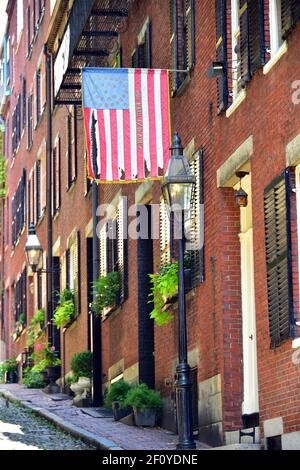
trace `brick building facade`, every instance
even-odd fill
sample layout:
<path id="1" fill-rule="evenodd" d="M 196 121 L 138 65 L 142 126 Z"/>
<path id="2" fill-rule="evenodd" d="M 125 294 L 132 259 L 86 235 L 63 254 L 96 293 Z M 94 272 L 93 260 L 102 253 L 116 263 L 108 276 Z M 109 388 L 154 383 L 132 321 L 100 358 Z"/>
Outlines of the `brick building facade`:
<path id="1" fill-rule="evenodd" d="M 24 313 L 27 325 L 38 308 L 45 308 L 48 324 L 47 333 L 62 355 L 62 377 L 70 370 L 73 353 L 94 348 L 95 328 L 99 328 L 98 350 L 94 352 L 102 365 L 101 382 L 104 389 L 121 377 L 133 383 L 144 381 L 161 392 L 164 402 L 162 426 L 176 429 L 174 409 L 174 377 L 178 354 L 177 316 L 167 325 L 158 327 L 149 317 L 149 274 L 156 272 L 164 261 L 170 259 L 168 220 L 160 220 L 159 240 L 118 239 L 116 246 L 118 267 L 123 279 L 121 305 L 101 318 L 100 327 L 90 313 L 93 249 L 92 188 L 86 177 L 86 157 L 83 116 L 80 100 L 80 67 L 85 65 L 165 68 L 176 70 L 170 73 L 172 130 L 179 132 L 188 158 L 199 171 L 199 212 L 204 205 L 204 221 L 196 227 L 197 237 L 204 229 L 204 248 L 194 260 L 192 287 L 187 294 L 187 319 L 189 362 L 192 368 L 194 424 L 200 440 L 215 444 L 238 441 L 240 429 L 253 423 L 270 445 L 281 435 L 282 448 L 299 447 L 300 416 L 299 377 L 299 268 L 298 260 L 300 145 L 298 118 L 300 65 L 297 47 L 300 33 L 299 8 L 295 2 L 226 0 L 147 1 L 86 2 L 80 19 L 73 20 L 72 14 L 81 4 L 77 0 L 8 1 L 8 23 L 2 62 L 8 91 L 2 99 L 1 114 L 5 127 L 3 151 L 8 163 L 6 200 L 2 208 L 2 266 L 3 286 L 1 326 L 7 357 L 15 356 L 21 363 L 26 341 L 26 329 L 13 341 L 14 322 Z M 146 182 L 138 185 L 99 185 L 98 204 L 112 203 L 111 217 L 120 228 L 130 224 L 140 205 L 144 205 L 158 223 L 153 206 L 162 202 L 159 182 Z M 38 276 L 27 270 L 24 251 L 28 225 L 34 221 L 44 251 L 44 266 L 60 266 L 60 274 Z M 51 317 L 57 298 L 51 293 L 67 286 L 75 291 L 75 321 L 59 332 L 52 326 Z M 114 270 L 110 245 L 99 234 L 99 275 Z M 248 195 L 248 206 L 240 209 L 236 204 L 235 192 L 240 186 L 236 171 L 246 172 L 240 183 Z M 110 42 L 106 38 L 86 40 L 95 31 L 110 32 Z M 26 193 L 16 209 L 15 197 Z M 129 207 L 137 207 L 128 215 L 123 202 Z M 70 55 L 61 62 L 65 49 Z M 52 239 L 49 254 L 49 229 Z"/>

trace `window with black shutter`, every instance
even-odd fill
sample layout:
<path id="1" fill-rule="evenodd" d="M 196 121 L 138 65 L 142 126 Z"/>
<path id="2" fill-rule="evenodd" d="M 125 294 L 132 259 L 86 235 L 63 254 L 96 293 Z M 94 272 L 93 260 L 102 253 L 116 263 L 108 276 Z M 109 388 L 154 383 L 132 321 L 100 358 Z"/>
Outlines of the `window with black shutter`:
<path id="1" fill-rule="evenodd" d="M 31 12 L 30 5 L 29 3 L 27 10 L 27 56 L 30 58 L 32 52 L 31 33 Z"/>
<path id="2" fill-rule="evenodd" d="M 170 0 L 171 45 L 172 61 L 172 67 L 175 71 L 173 74 L 172 90 L 174 94 L 188 76 L 188 71 L 192 70 L 195 65 L 195 0 Z"/>
<path id="3" fill-rule="evenodd" d="M 52 166 L 53 173 L 52 184 L 52 216 L 55 216 L 59 209 L 61 204 L 61 152 L 60 139 L 58 136 L 54 145 L 53 151 Z"/>
<path id="4" fill-rule="evenodd" d="M 125 301 L 128 295 L 128 255 L 127 232 L 127 198 L 122 196 L 116 210 L 115 218 L 107 221 L 103 226 L 100 232 L 99 243 L 99 248 L 100 268 L 99 270 L 100 276 L 106 276 L 107 273 L 112 272 L 119 272 L 121 284 L 120 300 L 121 304 Z"/>
<path id="5" fill-rule="evenodd" d="M 25 323 L 26 326 L 27 312 L 27 272 L 26 268 L 25 268 L 19 277 L 16 283 L 15 284 L 15 320 L 16 322 L 20 320 L 21 315 L 25 316 L 24 317 Z"/>
<path id="6" fill-rule="evenodd" d="M 271 347 L 275 347 L 293 335 L 294 324 L 293 313 L 292 287 L 291 244 L 290 211 L 290 202 L 289 173 L 287 169 L 283 174 L 274 180 L 264 191 L 265 244 L 266 250 L 267 286 L 268 299 L 269 329 Z"/>
<path id="7" fill-rule="evenodd" d="M 23 169 L 23 173 L 18 185 L 17 189 L 12 199 L 12 245 L 15 246 L 21 234 L 25 224 L 26 216 L 26 173 Z"/>
<path id="8" fill-rule="evenodd" d="M 28 99 L 27 103 L 28 109 L 28 149 L 31 149 L 33 142 L 33 96 L 31 93 Z"/>
<path id="9" fill-rule="evenodd" d="M 41 217 L 42 213 L 41 206 L 41 161 L 37 159 L 35 173 L 36 174 L 35 178 L 36 184 L 36 195 L 35 199 L 36 207 L 36 213 L 37 221 L 39 221 Z"/>
<path id="10" fill-rule="evenodd" d="M 227 109 L 228 105 L 228 75 L 227 52 L 227 16 L 226 0 L 215 0 L 216 29 L 216 60 L 222 63 L 223 67 L 223 74 L 217 77 L 217 103 L 218 113 L 220 113 Z"/>
<path id="11" fill-rule="evenodd" d="M 36 73 L 36 124 L 38 124 L 42 113 L 41 104 L 41 68 L 39 68 Z"/>
<path id="12" fill-rule="evenodd" d="M 67 140 L 67 190 L 69 190 L 76 179 L 77 175 L 77 109 L 74 105 L 68 114 L 66 122 Z"/>
<path id="13" fill-rule="evenodd" d="M 132 54 L 132 68 L 148 68 L 148 69 L 152 67 L 152 38 L 151 40 L 152 27 L 151 22 L 148 22 L 146 26 L 145 25 L 145 30 L 139 39 L 138 44 L 136 48 Z"/>
<path id="14" fill-rule="evenodd" d="M 27 79 L 23 78 L 22 83 L 22 129 L 24 129 L 26 125 L 26 80 Z"/>

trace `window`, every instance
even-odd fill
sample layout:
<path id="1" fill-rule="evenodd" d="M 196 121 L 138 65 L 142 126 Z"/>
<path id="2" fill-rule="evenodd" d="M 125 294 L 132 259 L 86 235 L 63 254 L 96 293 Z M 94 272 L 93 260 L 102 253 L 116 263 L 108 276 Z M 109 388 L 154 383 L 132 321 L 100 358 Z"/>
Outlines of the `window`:
<path id="1" fill-rule="evenodd" d="M 40 66 L 37 70 L 36 75 L 36 121 L 36 126 L 38 125 L 43 111 L 42 105 L 41 86 L 41 68 Z"/>
<path id="2" fill-rule="evenodd" d="M 52 195 L 52 216 L 55 216 L 59 209 L 61 204 L 61 152 L 60 139 L 58 136 L 54 144 L 53 153 L 53 157 L 52 161 L 53 167 Z"/>
<path id="3" fill-rule="evenodd" d="M 126 300 L 128 293 L 127 277 L 128 271 L 127 248 L 127 197 L 121 197 L 115 213 L 114 217 L 107 221 L 102 227 L 99 238 L 100 248 L 100 276 L 104 276 L 110 272 L 119 272 L 121 281 L 120 303 Z M 106 310 L 104 314 L 109 313 Z"/>
<path id="4" fill-rule="evenodd" d="M 32 0 L 32 21 L 33 25 L 32 30 L 32 41 L 34 41 L 36 36 L 37 30 L 36 12 L 36 0 Z"/>
<path id="5" fill-rule="evenodd" d="M 19 41 L 19 38 L 21 33 L 23 29 L 23 0 L 17 0 L 17 41 Z"/>
<path id="6" fill-rule="evenodd" d="M 67 152 L 66 156 L 67 160 L 67 190 L 69 190 L 76 179 L 77 175 L 77 118 L 76 116 L 77 110 L 76 106 L 72 106 L 71 110 L 68 114 L 66 122 L 67 140 Z"/>
<path id="7" fill-rule="evenodd" d="M 22 83 L 22 129 L 24 129 L 26 125 L 26 106 L 27 102 L 26 95 L 26 80 L 23 76 Z"/>
<path id="8" fill-rule="evenodd" d="M 28 98 L 27 104 L 28 110 L 28 149 L 31 149 L 33 142 L 33 97 L 32 92 Z"/>
<path id="9" fill-rule="evenodd" d="M 27 312 L 27 272 L 26 268 L 25 268 L 19 277 L 19 278 L 15 284 L 15 321 L 19 321 L 21 315 L 24 315 L 25 323 L 26 326 Z"/>
<path id="10" fill-rule="evenodd" d="M 203 149 L 200 149 L 190 160 L 189 164 L 192 171 L 196 178 L 196 182 L 191 205 L 191 213 L 186 216 L 185 221 L 185 235 L 186 241 L 185 248 L 186 268 L 191 269 L 191 285 L 194 286 L 204 281 L 204 206 L 203 171 Z M 177 256 L 177 241 L 175 235 L 175 231 L 173 215 L 167 207 L 162 197 L 160 205 L 160 261 L 161 267 L 167 267 L 173 258 Z"/>
<path id="11" fill-rule="evenodd" d="M 13 155 L 17 152 L 21 138 L 21 95 L 19 95 L 16 107 L 12 117 L 12 123 L 13 128 L 12 131 L 12 135 Z"/>
<path id="12" fill-rule="evenodd" d="M 239 14 L 239 0 L 231 0 L 231 26 L 232 48 L 232 94 L 233 102 L 237 97 L 241 89 L 241 72 L 240 51 L 239 47 L 240 43 L 240 37 Z"/>
<path id="13" fill-rule="evenodd" d="M 151 39 L 151 22 L 147 21 L 142 29 L 141 33 L 139 35 L 138 40 L 138 44 L 132 55 L 132 68 L 152 68 L 152 53 L 151 46 L 152 48 Z M 119 68 L 121 65 L 121 56 L 117 56 L 117 61 L 116 63 Z"/>
<path id="14" fill-rule="evenodd" d="M 229 105 L 236 100 L 242 90 L 251 79 L 254 73 L 265 64 L 266 58 L 265 27 L 264 2 L 260 0 L 232 0 L 228 2 L 225 0 L 215 0 L 216 30 L 216 60 L 222 63 L 223 67 L 223 74 L 217 77 L 217 99 L 218 113 L 225 111 Z"/>
<path id="15" fill-rule="evenodd" d="M 294 335 L 294 319 L 291 283 L 292 269 L 290 253 L 291 249 L 290 204 L 289 171 L 287 170 L 270 184 L 264 191 L 265 244 L 266 250 L 267 287 L 268 299 L 269 325 L 270 340 L 271 347 L 275 347 L 281 344 L 285 340 Z"/>
<path id="16" fill-rule="evenodd" d="M 40 219 L 42 215 L 42 189 L 41 182 L 42 184 L 41 173 L 41 161 L 39 160 L 38 159 L 35 165 L 35 194 L 36 214 L 36 221 L 38 222 Z"/>
<path id="17" fill-rule="evenodd" d="M 172 57 L 172 69 L 176 70 L 173 76 L 173 83 L 172 85 L 173 93 L 177 91 L 180 86 L 188 76 L 186 72 L 181 72 L 181 70 L 191 70 L 195 64 L 195 4 L 194 0 L 171 0 L 170 4 L 171 26 L 171 40 L 170 38 Z"/>
<path id="18" fill-rule="evenodd" d="M 28 57 L 30 57 L 32 52 L 32 47 L 31 28 L 31 14 L 30 5 L 29 3 L 27 10 L 27 53 Z"/>
<path id="19" fill-rule="evenodd" d="M 21 234 L 25 224 L 26 214 L 26 173 L 23 169 L 23 174 L 20 180 L 16 191 L 12 199 L 12 245 L 15 246 Z"/>
<path id="20" fill-rule="evenodd" d="M 76 316 L 80 314 L 81 310 L 81 282 L 80 277 L 81 267 L 80 269 L 81 261 L 81 254 L 80 235 L 80 231 L 74 231 L 71 235 L 68 240 L 68 248 L 65 253 L 62 260 L 62 289 L 67 288 L 73 291 L 74 295 L 75 313 Z"/>

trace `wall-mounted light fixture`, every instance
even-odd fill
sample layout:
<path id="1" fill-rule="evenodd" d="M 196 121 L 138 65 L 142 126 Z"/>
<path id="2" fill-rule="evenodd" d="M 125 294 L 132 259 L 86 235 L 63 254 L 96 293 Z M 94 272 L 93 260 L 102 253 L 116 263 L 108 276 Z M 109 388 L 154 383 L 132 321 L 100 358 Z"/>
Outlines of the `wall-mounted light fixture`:
<path id="1" fill-rule="evenodd" d="M 210 79 L 218 77 L 223 75 L 224 71 L 224 67 L 223 62 L 218 62 L 216 61 L 211 63 L 213 64 L 208 68 L 207 73 L 207 77 Z"/>
<path id="2" fill-rule="evenodd" d="M 236 191 L 235 192 L 235 199 L 237 207 L 243 208 L 241 207 L 247 207 L 248 203 L 248 195 L 242 188 L 242 178 L 243 178 L 249 174 L 249 172 L 242 171 L 238 171 L 237 173 L 236 171 L 236 175 L 240 180 L 240 188 Z"/>

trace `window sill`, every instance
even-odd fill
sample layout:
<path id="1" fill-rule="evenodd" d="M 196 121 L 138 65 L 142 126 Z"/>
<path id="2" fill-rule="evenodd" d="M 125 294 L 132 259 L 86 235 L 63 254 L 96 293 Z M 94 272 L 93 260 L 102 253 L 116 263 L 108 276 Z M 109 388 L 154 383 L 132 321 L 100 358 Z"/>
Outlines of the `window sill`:
<path id="1" fill-rule="evenodd" d="M 226 117 L 229 118 L 236 110 L 245 99 L 246 97 L 246 91 L 244 88 L 238 95 L 234 102 L 231 105 L 226 111 Z"/>
<path id="2" fill-rule="evenodd" d="M 70 186 L 66 186 L 66 190 L 68 194 L 71 194 L 73 191 L 75 187 L 76 179 L 76 177 L 71 183 L 71 185 Z"/>
<path id="3" fill-rule="evenodd" d="M 300 348 L 300 337 L 293 339 L 292 344 L 292 349 L 296 349 Z"/>
<path id="4" fill-rule="evenodd" d="M 193 68 L 192 68 L 187 71 L 187 74 L 185 78 L 178 87 L 177 89 L 172 92 L 172 97 L 178 97 L 182 95 L 185 91 L 191 81 L 192 77 Z"/>
<path id="5" fill-rule="evenodd" d="M 267 63 L 263 68 L 263 74 L 266 75 L 270 72 L 270 71 L 281 58 L 287 51 L 288 49 L 287 41 L 284 41 L 280 48 L 279 48 L 277 52 Z"/>
<path id="6" fill-rule="evenodd" d="M 56 210 L 52 217 L 54 222 L 55 221 L 56 221 L 59 216 L 60 212 L 60 208 L 56 209 Z"/>

